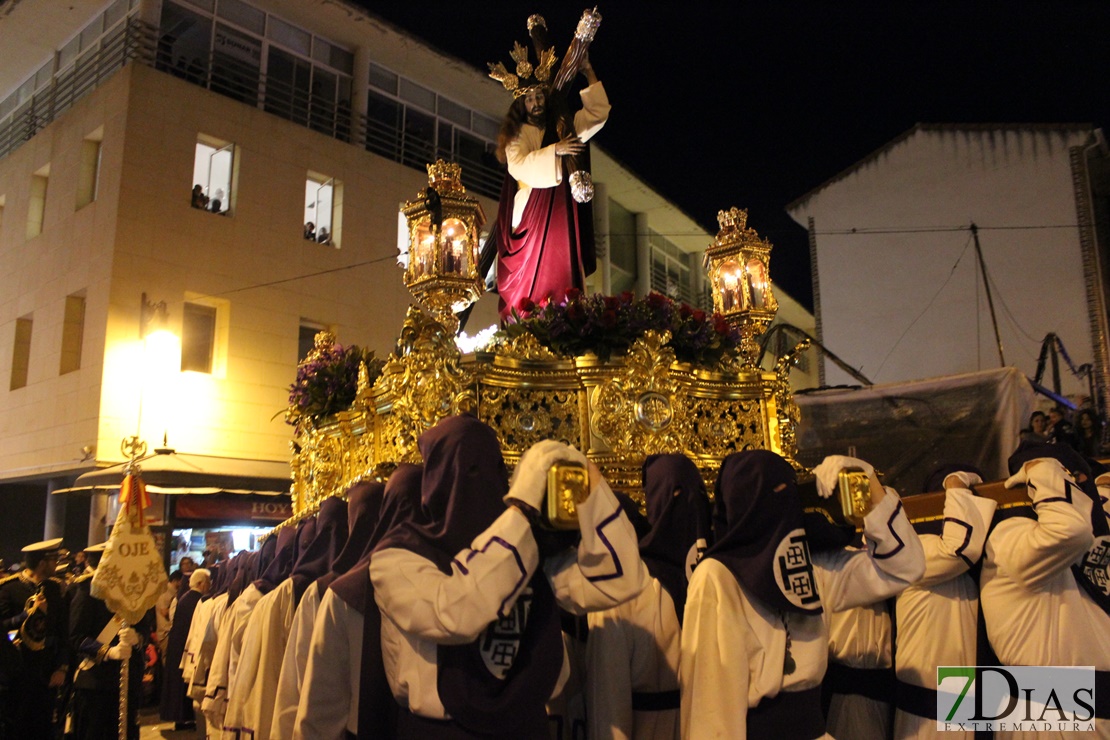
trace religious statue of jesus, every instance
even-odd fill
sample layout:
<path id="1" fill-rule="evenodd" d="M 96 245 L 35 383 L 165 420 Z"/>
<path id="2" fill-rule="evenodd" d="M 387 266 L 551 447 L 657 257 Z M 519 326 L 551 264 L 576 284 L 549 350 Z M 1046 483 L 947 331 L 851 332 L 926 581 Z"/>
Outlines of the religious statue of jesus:
<path id="1" fill-rule="evenodd" d="M 584 288 L 585 279 L 596 267 L 590 209 L 578 207 L 592 198 L 592 184 L 583 163 L 586 158 L 586 142 L 604 126 L 610 110 L 609 99 L 591 64 L 586 50 L 601 19 L 595 10 L 586 12 L 558 73 L 550 75 L 555 61 L 554 49 L 546 44 L 544 20 L 538 16 L 529 17 L 529 28 L 539 60 L 534 67 L 528 60 L 527 48 L 516 43 L 512 56 L 517 63 L 516 74 L 509 74 L 502 64 L 491 65 L 491 75 L 514 93 L 514 100 L 501 125 L 496 154 L 508 169 L 501 195 L 496 224 L 489 237 L 496 247 L 496 279 L 501 320 L 511 319 L 512 310 L 549 296 L 558 300 L 568 288 Z M 580 91 L 582 108 L 571 116 L 564 87 L 578 72 L 585 76 L 588 85 Z"/>

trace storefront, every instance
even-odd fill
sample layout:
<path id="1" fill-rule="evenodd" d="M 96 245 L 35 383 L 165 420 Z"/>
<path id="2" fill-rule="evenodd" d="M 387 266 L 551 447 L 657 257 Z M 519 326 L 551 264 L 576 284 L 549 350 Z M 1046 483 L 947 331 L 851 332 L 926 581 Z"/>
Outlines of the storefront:
<path id="1" fill-rule="evenodd" d="M 154 455 L 141 461 L 139 466 L 152 504 L 143 512 L 168 569 L 172 571 L 186 555 L 201 565 L 205 550 L 217 550 L 225 557 L 240 551 L 257 549 L 261 536 L 292 515 L 288 463 L 193 455 L 160 450 Z M 60 494 L 93 496 L 90 518 L 90 542 L 106 540 L 119 512 L 118 489 L 124 473 L 121 465 L 81 475 L 73 488 L 55 491 Z"/>

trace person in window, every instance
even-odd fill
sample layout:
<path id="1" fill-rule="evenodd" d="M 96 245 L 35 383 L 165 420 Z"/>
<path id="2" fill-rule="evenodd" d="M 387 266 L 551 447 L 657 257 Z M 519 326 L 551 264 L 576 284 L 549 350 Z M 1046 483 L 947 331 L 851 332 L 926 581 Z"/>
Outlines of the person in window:
<path id="1" fill-rule="evenodd" d="M 219 214 L 223 212 L 223 205 L 224 193 L 223 189 L 217 189 L 213 197 L 210 202 L 210 208 L 211 212 Z"/>
<path id="2" fill-rule="evenodd" d="M 330 244 L 330 234 L 326 226 L 321 226 L 318 231 L 316 238 L 317 242 L 321 244 Z"/>
<path id="3" fill-rule="evenodd" d="M 304 239 L 309 240 L 316 240 L 316 228 L 314 222 L 306 222 L 304 229 Z"/>
<path id="4" fill-rule="evenodd" d="M 192 191 L 192 197 L 191 204 L 193 208 L 202 209 L 206 209 L 209 200 L 203 191 L 203 188 L 201 184 L 196 184 Z"/>

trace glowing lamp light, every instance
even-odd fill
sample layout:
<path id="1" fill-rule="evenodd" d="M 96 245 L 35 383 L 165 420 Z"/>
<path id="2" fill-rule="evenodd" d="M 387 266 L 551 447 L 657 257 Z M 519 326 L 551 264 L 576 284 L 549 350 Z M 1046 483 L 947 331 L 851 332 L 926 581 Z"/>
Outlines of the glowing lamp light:
<path id="1" fill-rule="evenodd" d="M 757 340 L 774 318 L 778 304 L 774 297 L 768 267 L 772 245 L 768 240 L 760 238 L 754 229 L 747 226 L 747 211 L 733 207 L 728 211 L 719 211 L 718 218 L 720 229 L 713 243 L 706 249 L 704 261 L 712 291 L 714 310 L 741 332 L 741 355 L 744 363 L 754 365 L 758 351 Z"/>
<path id="2" fill-rule="evenodd" d="M 409 237 L 409 259 L 404 274 L 404 282 L 414 296 L 453 334 L 458 328 L 457 313 L 464 310 L 480 297 L 484 290 L 484 281 L 478 270 L 480 242 L 479 231 L 484 222 L 484 215 L 480 202 L 467 194 L 461 183 L 461 169 L 459 165 L 438 160 L 434 165 L 428 165 L 429 186 L 417 194 L 416 199 L 403 203 L 399 209 L 406 220 Z"/>

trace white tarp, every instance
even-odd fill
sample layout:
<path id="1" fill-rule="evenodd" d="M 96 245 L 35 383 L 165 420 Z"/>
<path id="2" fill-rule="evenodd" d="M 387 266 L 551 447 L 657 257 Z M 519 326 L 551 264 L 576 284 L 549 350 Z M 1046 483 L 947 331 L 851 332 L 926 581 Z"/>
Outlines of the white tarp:
<path id="1" fill-rule="evenodd" d="M 854 446 L 856 456 L 868 461 L 885 474 L 885 483 L 904 493 L 920 493 L 928 475 L 943 463 L 964 462 L 978 465 L 987 481 L 1006 478 L 1006 460 L 1018 445 L 1020 434 L 1034 406 L 1034 392 L 1027 378 L 1014 367 L 857 389 L 823 391 L 794 397 L 802 414 L 798 432 L 799 461 L 811 468 L 829 454 L 848 454 Z"/>

